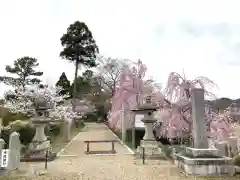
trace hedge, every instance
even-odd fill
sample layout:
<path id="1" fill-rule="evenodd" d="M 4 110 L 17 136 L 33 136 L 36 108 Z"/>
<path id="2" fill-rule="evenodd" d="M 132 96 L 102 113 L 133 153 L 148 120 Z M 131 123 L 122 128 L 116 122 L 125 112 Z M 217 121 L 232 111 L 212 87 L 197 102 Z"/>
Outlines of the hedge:
<path id="1" fill-rule="evenodd" d="M 29 118 L 25 115 L 20 113 L 16 113 L 6 112 L 2 117 L 2 125 L 5 126 L 9 125 L 10 123 L 15 121 L 18 120 L 28 120 Z"/>
<path id="2" fill-rule="evenodd" d="M 6 147 L 8 146 L 10 134 L 15 131 L 19 133 L 20 135 L 20 140 L 23 145 L 27 146 L 32 140 L 35 134 L 35 127 L 29 122 L 27 121 L 17 120 L 12 122 L 7 126 L 3 127 L 1 133 L 1 138 L 5 141 L 6 145 Z M 50 138 L 50 142 L 52 137 L 59 135 L 61 129 L 61 125 L 58 123 L 50 123 L 45 126 L 45 132 L 46 136 Z"/>

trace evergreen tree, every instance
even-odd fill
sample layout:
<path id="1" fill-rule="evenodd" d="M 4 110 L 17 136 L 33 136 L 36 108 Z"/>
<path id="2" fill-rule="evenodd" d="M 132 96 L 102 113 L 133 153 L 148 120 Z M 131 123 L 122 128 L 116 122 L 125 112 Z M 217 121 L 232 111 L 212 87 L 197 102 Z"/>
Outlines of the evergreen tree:
<path id="1" fill-rule="evenodd" d="M 59 93 L 59 95 L 65 95 L 69 93 L 70 83 L 70 82 L 67 77 L 64 71 L 59 78 L 59 79 L 56 84 L 56 86 L 61 88 L 62 89 Z"/>
<path id="2" fill-rule="evenodd" d="M 78 75 L 78 70 L 80 66 L 80 65 L 88 67 L 95 67 L 96 65 L 96 58 L 98 51 L 98 46 L 97 46 L 92 34 L 87 25 L 83 22 L 76 21 L 76 22 L 72 24 L 68 27 L 67 31 L 61 38 L 61 43 L 63 47 L 63 49 L 60 53 L 60 57 L 75 63 L 75 70 L 74 81 L 73 96 L 74 102 L 76 101 L 77 88 L 76 84 Z M 75 110 L 75 102 L 74 104 L 73 102 L 74 107 L 73 107 Z"/>
<path id="3" fill-rule="evenodd" d="M 35 58 L 25 56 L 14 61 L 13 66 L 7 65 L 5 68 L 6 71 L 11 74 L 15 76 L 16 77 L 6 76 L 2 76 L 0 77 L 0 81 L 8 85 L 10 85 L 14 87 L 20 87 L 24 89 L 25 89 L 26 85 L 37 84 L 38 84 L 42 81 L 41 80 L 37 78 L 35 78 L 43 75 L 43 72 L 36 71 L 36 69 L 39 65 L 38 60 Z"/>

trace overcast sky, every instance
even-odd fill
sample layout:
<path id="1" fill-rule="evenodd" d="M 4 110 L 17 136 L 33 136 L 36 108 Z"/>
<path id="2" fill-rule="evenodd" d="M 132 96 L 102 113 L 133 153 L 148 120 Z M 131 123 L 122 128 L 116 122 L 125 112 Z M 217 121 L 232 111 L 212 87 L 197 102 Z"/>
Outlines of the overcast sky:
<path id="1" fill-rule="evenodd" d="M 175 71 L 180 73 L 184 72 L 189 79 L 193 79 L 198 76 L 207 76 L 218 84 L 219 88 L 213 91 L 219 96 L 234 98 L 240 98 L 240 80 L 238 80 L 240 73 L 240 13 L 239 9 L 240 5 L 240 1 L 226 0 L 180 0 L 147 0 L 62 0 L 0 0 L 0 74 L 4 76 L 5 70 L 5 65 L 10 64 L 16 59 L 23 56 L 30 56 L 39 59 L 40 68 L 44 73 L 43 80 L 49 83 L 55 83 L 62 72 L 65 71 L 69 79 L 73 80 L 74 70 L 73 65 L 58 57 L 61 50 L 60 38 L 70 24 L 77 20 L 83 21 L 88 25 L 94 36 L 99 47 L 101 54 L 108 56 L 120 58 L 129 58 L 133 60 L 141 59 L 148 67 L 148 76 L 153 76 L 159 83 L 165 83 L 170 72 Z M 6 90 L 6 86 L 1 83 L 0 92 L 2 93 Z"/>

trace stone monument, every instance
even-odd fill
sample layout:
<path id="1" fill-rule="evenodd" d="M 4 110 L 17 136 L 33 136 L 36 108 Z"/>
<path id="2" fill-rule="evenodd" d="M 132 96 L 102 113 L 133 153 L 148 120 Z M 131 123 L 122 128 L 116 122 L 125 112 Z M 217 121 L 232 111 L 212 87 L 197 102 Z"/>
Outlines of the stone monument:
<path id="1" fill-rule="evenodd" d="M 9 158 L 8 165 L 7 169 L 9 170 L 13 170 L 18 169 L 18 168 L 20 164 L 20 156 L 21 146 L 22 146 L 19 137 L 20 139 L 20 137 L 19 133 L 15 132 L 14 132 L 12 133 L 11 133 L 9 141 Z"/>
<path id="2" fill-rule="evenodd" d="M 196 175 L 201 175 L 205 176 L 212 175 L 218 175 L 222 174 L 231 173 L 234 171 L 234 166 L 231 164 L 233 163 L 232 158 L 226 157 L 220 155 L 218 149 L 210 147 L 210 149 L 208 140 L 207 131 L 207 125 L 205 124 L 204 111 L 204 89 L 192 89 L 191 93 L 192 113 L 192 134 L 194 142 L 193 143 L 193 147 L 186 147 L 184 152 L 175 155 L 176 160 L 175 161 L 186 173 Z"/>
<path id="3" fill-rule="evenodd" d="M 131 111 L 135 112 L 136 114 L 140 114 L 144 115 L 144 118 L 142 120 L 145 126 L 145 134 L 143 138 L 140 143 L 140 147 L 138 147 L 137 152 L 141 157 L 143 154 L 143 148 L 145 157 L 150 158 L 160 158 L 163 153 L 162 154 L 162 150 L 159 146 L 159 144 L 156 140 L 153 133 L 153 125 L 157 120 L 153 118 L 154 113 L 157 109 L 157 107 L 152 105 L 151 102 L 151 98 L 150 96 L 146 98 L 146 103 L 139 106 L 135 109 Z"/>
<path id="4" fill-rule="evenodd" d="M 54 160 L 56 157 L 56 153 L 52 152 L 50 142 L 45 135 L 44 128 L 45 130 L 45 125 L 50 122 L 57 121 L 48 117 L 49 115 L 49 110 L 51 109 L 51 105 L 53 105 L 44 97 L 45 96 L 40 94 L 37 98 L 34 103 L 35 107 L 35 116 L 31 118 L 31 122 L 32 122 L 36 129 L 35 135 L 32 141 L 29 146 L 28 150 L 25 156 L 21 158 L 21 161 L 45 161 L 47 150 L 48 152 L 48 160 Z"/>

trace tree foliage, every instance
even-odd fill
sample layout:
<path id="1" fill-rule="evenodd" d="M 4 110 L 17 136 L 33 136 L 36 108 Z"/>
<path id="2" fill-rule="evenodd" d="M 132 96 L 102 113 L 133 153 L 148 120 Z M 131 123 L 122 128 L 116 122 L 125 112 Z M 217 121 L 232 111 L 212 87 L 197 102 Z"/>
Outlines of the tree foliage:
<path id="1" fill-rule="evenodd" d="M 67 30 L 67 33 L 62 36 L 60 40 L 63 47 L 63 51 L 61 51 L 60 56 L 64 59 L 65 59 L 76 62 L 76 57 L 80 58 L 78 60 L 78 64 L 84 65 L 88 67 L 95 67 L 96 63 L 95 59 L 98 52 L 98 47 L 92 35 L 92 33 L 89 29 L 87 25 L 83 22 L 76 21 L 76 22 L 70 25 Z"/>
<path id="2" fill-rule="evenodd" d="M 38 59 L 26 56 L 25 56 L 14 61 L 13 66 L 7 65 L 5 68 L 6 72 L 16 76 L 17 77 L 6 76 L 2 76 L 0 77 L 0 81 L 1 81 L 6 84 L 9 85 L 16 87 L 22 87 L 24 90 L 26 86 L 26 85 L 37 84 L 38 84 L 42 81 L 39 80 L 41 79 L 35 78 L 43 75 L 43 72 L 37 71 L 36 72 L 36 68 L 39 66 Z"/>
<path id="3" fill-rule="evenodd" d="M 112 97 L 115 93 L 116 86 L 119 80 L 121 74 L 123 70 L 127 67 L 129 68 L 129 67 L 133 66 L 134 63 L 132 61 L 125 59 L 120 59 L 108 57 L 101 56 L 97 58 L 99 66 L 97 69 L 98 73 L 98 78 L 99 82 L 104 90 L 110 92 L 110 93 Z"/>
<path id="4" fill-rule="evenodd" d="M 61 88 L 61 92 L 60 90 L 59 95 L 65 95 L 69 93 L 70 83 L 70 82 L 67 77 L 64 71 L 59 78 L 59 79 L 56 84 L 56 87 L 60 87 Z"/>
<path id="5" fill-rule="evenodd" d="M 93 73 L 91 70 L 86 70 L 86 71 L 82 73 L 82 76 L 78 76 L 75 82 L 73 82 L 71 86 L 69 91 L 70 95 L 74 96 L 73 95 L 74 87 L 74 84 L 76 84 L 76 97 L 80 99 L 84 98 L 87 94 L 91 92 L 92 87 Z"/>
<path id="6" fill-rule="evenodd" d="M 74 82 L 73 95 L 75 101 L 76 99 L 77 87 L 78 86 L 74 83 L 77 82 L 78 73 L 78 69 L 80 65 L 88 67 L 96 67 L 96 57 L 99 51 L 98 47 L 92 34 L 87 25 L 83 22 L 76 21 L 68 27 L 67 31 L 61 38 L 61 43 L 63 47 L 63 49 L 60 53 L 60 57 L 61 57 L 72 62 L 75 62 L 75 69 Z"/>

